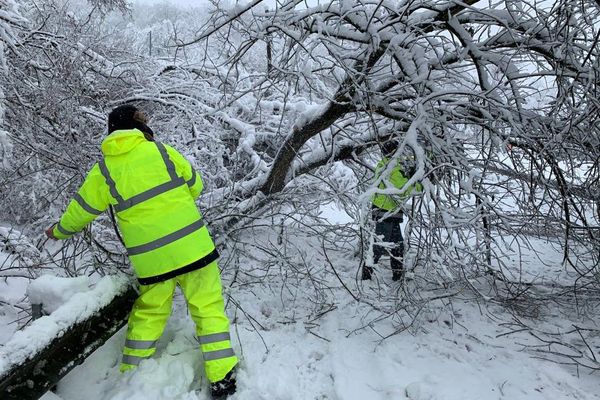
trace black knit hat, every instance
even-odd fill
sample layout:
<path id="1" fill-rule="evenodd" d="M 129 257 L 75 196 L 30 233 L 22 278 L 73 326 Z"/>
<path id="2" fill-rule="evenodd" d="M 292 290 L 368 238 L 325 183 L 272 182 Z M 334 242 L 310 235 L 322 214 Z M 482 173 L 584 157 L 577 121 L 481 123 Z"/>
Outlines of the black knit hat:
<path id="1" fill-rule="evenodd" d="M 108 133 L 110 134 L 117 130 L 134 129 L 138 129 L 143 132 L 152 136 L 154 135 L 153 131 L 147 126 L 147 118 L 143 112 L 133 105 L 123 105 L 117 107 L 110 112 L 108 118 Z"/>

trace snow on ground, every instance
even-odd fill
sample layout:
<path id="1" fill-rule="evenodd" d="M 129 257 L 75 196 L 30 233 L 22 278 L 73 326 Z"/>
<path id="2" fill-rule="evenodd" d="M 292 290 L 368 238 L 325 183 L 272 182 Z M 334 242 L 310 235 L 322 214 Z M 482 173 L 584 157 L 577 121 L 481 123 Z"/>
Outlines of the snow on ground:
<path id="1" fill-rule="evenodd" d="M 18 261 L 30 261 L 29 258 L 35 255 L 36 250 L 29 246 L 22 234 L 18 230 L 13 229 L 7 224 L 0 222 L 0 327 L 0 346 L 6 342 L 14 333 L 18 329 L 19 311 L 16 305 L 23 303 L 25 297 L 25 293 L 29 280 L 26 278 L 27 274 L 23 274 L 16 270 L 15 265 L 19 265 Z"/>
<path id="2" fill-rule="evenodd" d="M 19 303 L 23 300 L 25 291 L 28 284 L 28 279 L 16 277 L 0 279 L 0 325 L 3 329 L 0 329 L 0 345 L 5 344 L 18 328 L 17 320 L 19 320 L 18 309 L 12 305 Z M 0 252 L 0 260 L 2 259 L 3 253 Z"/>
<path id="3" fill-rule="evenodd" d="M 352 252 L 332 251 L 329 255 L 337 272 L 361 302 L 356 302 L 339 283 L 318 249 L 318 239 L 289 230 L 294 240 L 293 247 L 282 249 L 279 258 L 267 257 L 259 249 L 277 245 L 277 239 L 272 231 L 258 230 L 225 252 L 220 264 L 225 268 L 223 277 L 229 299 L 228 312 L 234 322 L 232 328 L 234 346 L 241 358 L 238 376 L 238 391 L 230 400 L 384 400 L 591 399 L 599 398 L 600 378 L 582 371 L 578 378 L 575 369 L 532 357 L 531 353 L 524 351 L 519 336 L 498 336 L 507 332 L 498 322 L 511 319 L 506 310 L 496 305 L 457 299 L 451 305 L 433 302 L 412 328 L 395 334 L 400 319 L 407 321 L 404 313 L 390 314 L 387 318 L 370 306 L 379 298 L 387 306 L 397 300 L 399 291 L 415 290 L 416 281 L 406 282 L 403 290 L 393 281 L 384 265 L 377 271 L 379 280 L 363 284 L 354 280 L 357 262 Z M 178 292 L 174 304 L 174 311 L 154 357 L 142 363 L 137 370 L 120 375 L 118 369 L 125 332 L 124 328 L 60 382 L 55 392 L 45 395 L 44 400 L 85 400 L 166 399 L 199 400 L 210 399 L 207 382 L 202 373 L 201 354 L 195 341 L 193 324 L 188 316 L 183 297 Z M 551 318 L 561 318 L 550 313 L 543 316 L 547 319 L 528 322 L 550 328 L 564 323 Z M 295 275 L 289 274 L 290 268 L 295 268 Z"/>
<path id="4" fill-rule="evenodd" d="M 385 400 L 398 399 L 426 400 L 507 399 L 595 399 L 599 393 L 600 385 L 596 376 L 582 375 L 579 379 L 560 365 L 538 360 L 519 350 L 511 340 L 499 340 L 494 337 L 501 331 L 473 305 L 461 304 L 454 310 L 462 325 L 435 321 L 424 327 L 427 332 L 414 336 L 409 333 L 396 335 L 382 342 L 378 332 L 367 330 L 354 334 L 348 334 L 361 324 L 361 307 L 347 303 L 320 320 L 320 326 L 309 331 L 303 322 L 280 324 L 276 313 L 268 317 L 261 313 L 253 314 L 267 330 L 255 331 L 248 320 L 238 320 L 234 330 L 236 347 L 243 360 L 238 377 L 239 390 L 232 400 L 309 399 Z M 193 338 L 193 327 L 186 316 L 183 300 L 179 297 L 172 320 L 160 342 L 158 354 L 132 373 L 119 374 L 118 367 L 124 336 L 124 329 L 60 383 L 56 393 L 62 400 L 81 399 L 84 392 L 87 400 L 108 399 L 209 399 L 206 383 L 201 371 L 199 352 Z M 258 309 L 262 302 L 248 299 L 246 306 L 253 302 Z"/>

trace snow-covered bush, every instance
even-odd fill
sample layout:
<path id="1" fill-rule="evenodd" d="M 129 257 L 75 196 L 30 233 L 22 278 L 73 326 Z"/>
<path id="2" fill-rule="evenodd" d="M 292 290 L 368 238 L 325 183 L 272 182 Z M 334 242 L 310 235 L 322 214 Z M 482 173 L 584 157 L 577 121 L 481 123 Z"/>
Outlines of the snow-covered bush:
<path id="1" fill-rule="evenodd" d="M 12 228 L 8 228 L 0 226 L 0 277 L 15 276 L 33 276 L 33 274 L 29 269 L 35 266 L 39 263 L 41 255 L 39 251 L 24 234 Z"/>

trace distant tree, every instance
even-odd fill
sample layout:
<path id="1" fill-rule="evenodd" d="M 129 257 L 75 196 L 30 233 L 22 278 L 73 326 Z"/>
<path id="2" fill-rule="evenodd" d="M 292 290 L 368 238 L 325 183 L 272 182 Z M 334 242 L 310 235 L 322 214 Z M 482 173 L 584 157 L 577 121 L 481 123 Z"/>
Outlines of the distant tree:
<path id="1" fill-rule="evenodd" d="M 0 70 L 5 78 L 8 68 L 5 56 L 7 50 L 14 49 L 16 43 L 18 32 L 23 29 L 27 21 L 20 15 L 16 2 L 9 0 L 0 0 Z M 3 100 L 4 96 L 3 88 L 8 82 L 0 76 L 0 168 L 8 168 L 12 145 L 7 133 L 3 128 L 4 115 L 5 105 Z"/>
<path id="2" fill-rule="evenodd" d="M 108 11 L 117 10 L 122 12 L 126 12 L 130 10 L 129 2 L 126 0 L 87 0 L 87 2 L 100 10 L 105 12 Z"/>

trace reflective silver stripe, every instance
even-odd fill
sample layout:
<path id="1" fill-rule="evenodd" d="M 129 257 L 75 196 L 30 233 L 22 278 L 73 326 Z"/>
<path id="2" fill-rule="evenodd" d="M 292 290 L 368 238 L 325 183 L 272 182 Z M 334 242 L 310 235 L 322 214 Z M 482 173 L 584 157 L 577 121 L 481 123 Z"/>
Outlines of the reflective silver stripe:
<path id="1" fill-rule="evenodd" d="M 197 173 L 192 168 L 192 171 L 193 175 L 191 179 L 187 181 L 187 185 L 190 187 L 193 187 L 196 181 L 196 177 Z"/>
<path id="2" fill-rule="evenodd" d="M 157 342 L 157 340 L 149 340 L 151 341 L 145 340 L 139 340 L 127 339 L 125 343 L 125 347 L 132 349 L 142 350 L 154 348 Z"/>
<path id="3" fill-rule="evenodd" d="M 175 168 L 175 166 L 171 159 L 170 159 L 166 149 L 163 144 L 159 142 L 155 142 L 166 166 L 168 173 L 172 180 L 174 180 L 178 178 Z"/>
<path id="4" fill-rule="evenodd" d="M 185 183 L 184 179 L 180 177 L 175 178 L 177 179 L 166 182 L 134 196 L 118 204 L 114 207 L 117 212 L 123 211 L 134 206 L 152 198 L 173 189 L 182 185 Z"/>
<path id="5" fill-rule="evenodd" d="M 117 190 L 115 182 L 110 175 L 105 163 L 105 159 L 101 159 L 98 164 L 101 172 L 104 177 L 107 184 L 109 188 L 110 194 L 116 199 L 118 203 L 122 203 L 124 200 Z"/>
<path id="6" fill-rule="evenodd" d="M 140 362 L 150 357 L 150 356 L 143 357 L 139 356 L 130 355 L 124 354 L 122 360 L 122 364 L 136 365 L 136 366 L 140 364 Z"/>
<path id="7" fill-rule="evenodd" d="M 78 232 L 73 232 L 65 229 L 59 222 L 57 225 L 57 228 L 62 234 L 67 235 L 73 235 L 77 233 Z"/>
<path id="8" fill-rule="evenodd" d="M 222 333 L 218 333 L 200 336 L 198 338 L 199 343 L 202 344 L 206 344 L 223 341 L 228 340 L 230 340 L 230 333 L 228 332 L 224 332 Z"/>
<path id="9" fill-rule="evenodd" d="M 102 214 L 102 211 L 98 210 L 91 206 L 82 198 L 80 194 L 76 194 L 74 197 L 74 200 L 87 212 L 91 214 L 98 215 Z"/>
<path id="10" fill-rule="evenodd" d="M 135 255 L 143 253 L 154 250 L 160 247 L 164 246 L 188 235 L 204 227 L 204 222 L 200 219 L 191 224 L 180 229 L 163 237 L 142 245 L 127 248 L 128 255 Z"/>
<path id="11" fill-rule="evenodd" d="M 205 361 L 209 361 L 219 359 L 235 356 L 235 354 L 232 348 L 228 348 L 226 349 L 217 350 L 215 351 L 203 352 L 203 357 Z"/>
<path id="12" fill-rule="evenodd" d="M 177 175 L 174 163 L 172 161 L 169 157 L 166 147 L 161 142 L 155 142 L 171 180 L 147 190 L 126 200 L 120 195 L 116 187 L 116 183 L 112 178 L 106 166 L 104 158 L 99 163 L 100 170 L 105 179 L 111 194 L 117 201 L 115 208 L 115 212 L 121 212 L 143 202 L 180 186 L 184 184 L 185 180 Z"/>

